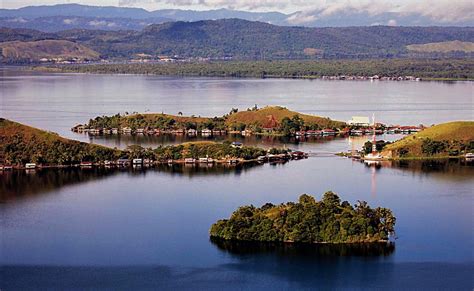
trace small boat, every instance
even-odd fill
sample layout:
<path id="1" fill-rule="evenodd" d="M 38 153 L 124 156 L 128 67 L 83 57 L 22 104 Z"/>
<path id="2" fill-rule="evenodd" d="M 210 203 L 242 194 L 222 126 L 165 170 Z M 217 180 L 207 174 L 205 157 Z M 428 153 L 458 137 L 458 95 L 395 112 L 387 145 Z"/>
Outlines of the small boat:
<path id="1" fill-rule="evenodd" d="M 114 162 L 107 160 L 105 162 L 104 160 L 104 164 L 106 167 L 110 167 L 114 165 Z"/>
<path id="2" fill-rule="evenodd" d="M 384 159 L 383 156 L 378 153 L 370 153 L 366 155 L 363 158 L 363 160 L 372 161 L 380 161 Z"/>

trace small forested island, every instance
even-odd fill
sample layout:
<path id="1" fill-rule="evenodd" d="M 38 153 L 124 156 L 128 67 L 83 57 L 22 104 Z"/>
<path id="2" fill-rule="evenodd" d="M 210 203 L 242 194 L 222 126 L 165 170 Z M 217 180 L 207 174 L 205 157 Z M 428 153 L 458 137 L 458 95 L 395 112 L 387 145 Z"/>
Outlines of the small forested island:
<path id="1" fill-rule="evenodd" d="M 299 113 L 280 106 L 268 106 L 261 109 L 256 106 L 241 112 L 234 108 L 226 115 L 219 117 L 184 116 L 180 113 L 173 115 L 161 113 L 132 114 L 124 115 L 118 114 L 111 116 L 100 116 L 89 120 L 88 124 L 73 126 L 72 131 L 85 132 L 92 134 L 157 134 L 166 133 L 195 135 L 199 133 L 211 135 L 218 135 L 230 132 L 244 132 L 248 134 L 279 135 L 297 135 L 301 133 L 318 135 L 329 134 L 333 135 L 346 126 L 346 122 L 335 121 L 328 118 Z"/>
<path id="2" fill-rule="evenodd" d="M 275 205 L 268 203 L 259 208 L 251 205 L 240 207 L 227 219 L 219 220 L 210 227 L 210 237 L 216 239 L 243 241 L 278 242 L 325 243 L 356 243 L 387 242 L 394 231 L 396 219 L 390 209 L 378 207 L 374 209 L 369 207 L 365 201 L 359 201 L 354 207 L 347 201 L 342 202 L 338 195 L 330 191 L 323 194 L 322 201 L 316 201 L 314 197 L 304 194 L 300 196 L 298 202 L 289 202 L 285 204 Z"/>
<path id="3" fill-rule="evenodd" d="M 166 146 L 159 146 L 155 148 L 146 148 L 136 145 L 130 146 L 123 150 L 66 139 L 61 137 L 54 133 L 41 130 L 8 120 L 0 118 L 0 166 L 13 166 L 21 169 L 26 164 L 45 167 L 59 167 L 81 165 L 109 165 L 107 166 L 138 164 L 151 165 L 159 163 L 237 163 L 255 161 L 264 162 L 279 159 L 285 160 L 304 157 L 301 152 L 293 153 L 286 149 L 273 148 L 268 150 L 256 147 L 243 146 L 239 143 L 223 142 L 197 142 Z"/>
<path id="4" fill-rule="evenodd" d="M 391 159 L 429 159 L 438 158 L 461 157 L 474 152 L 474 121 L 457 121 L 437 125 L 427 128 L 415 134 L 407 136 L 401 140 L 391 143 L 383 143 L 377 145 L 381 147 L 381 154 L 384 158 Z M 370 149 L 371 145 L 367 144 L 365 148 Z"/>

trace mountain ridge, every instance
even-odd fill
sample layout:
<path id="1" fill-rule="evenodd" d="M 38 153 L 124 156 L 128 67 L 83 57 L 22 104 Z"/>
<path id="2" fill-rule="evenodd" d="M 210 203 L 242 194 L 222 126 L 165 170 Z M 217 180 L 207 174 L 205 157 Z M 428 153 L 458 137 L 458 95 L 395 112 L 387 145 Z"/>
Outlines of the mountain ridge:
<path id="1" fill-rule="evenodd" d="M 125 30 L 117 31 L 75 29 L 51 33 L 22 29 L 18 30 L 5 28 L 0 29 L 0 41 L 12 41 L 16 40 L 27 41 L 46 39 L 69 40 L 86 46 L 108 58 L 133 58 L 140 54 L 176 56 L 183 58 L 201 58 L 246 60 L 267 59 L 344 59 L 393 58 L 420 56 L 436 56 L 472 57 L 472 53 L 456 52 L 442 55 L 409 51 L 407 45 L 434 43 L 451 41 L 474 42 L 474 27 L 402 27 L 380 26 L 334 28 L 314 28 L 278 26 L 262 22 L 233 19 L 221 19 L 219 20 L 204 20 L 193 22 L 168 22 L 161 24 L 153 24 L 140 31 Z"/>
<path id="2" fill-rule="evenodd" d="M 443 21 L 425 16 L 420 13 L 385 12 L 376 14 L 363 11 L 344 11 L 334 14 L 326 14 L 316 11 L 311 14 L 299 11 L 287 14 L 275 11 L 263 12 L 236 10 L 223 8 L 219 9 L 203 10 L 163 9 L 149 11 L 141 8 L 131 7 L 99 6 L 92 6 L 76 4 L 58 4 L 54 5 L 29 6 L 16 9 L 0 9 L 0 21 L 10 20 L 2 25 L 15 28 L 29 28 L 40 27 L 33 19 L 43 17 L 69 16 L 101 18 L 129 18 L 132 23 L 139 20 L 156 18 L 158 23 L 162 21 L 158 19 L 167 19 L 171 21 L 187 21 L 210 20 L 229 18 L 238 18 L 253 21 L 260 21 L 283 26 L 291 26 L 298 25 L 310 27 L 334 27 L 357 26 L 386 25 L 417 26 L 474 26 L 474 19 Z M 141 30 L 144 26 L 130 24 L 110 29 L 119 30 L 131 25 L 136 30 Z M 57 31 L 61 29 L 50 29 L 50 31 Z"/>

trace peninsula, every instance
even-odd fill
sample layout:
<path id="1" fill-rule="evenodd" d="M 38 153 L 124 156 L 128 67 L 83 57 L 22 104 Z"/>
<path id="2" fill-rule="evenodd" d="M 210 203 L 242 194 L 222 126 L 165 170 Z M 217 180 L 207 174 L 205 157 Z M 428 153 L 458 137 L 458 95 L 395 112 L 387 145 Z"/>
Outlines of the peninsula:
<path id="1" fill-rule="evenodd" d="M 120 166 L 139 165 L 150 166 L 161 163 L 185 163 L 189 164 L 202 163 L 212 164 L 217 163 L 229 163 L 234 164 L 248 162 L 263 162 L 305 158 L 304 152 L 291 152 L 286 149 L 273 148 L 268 150 L 256 147 L 243 146 L 239 143 L 196 142 L 177 145 L 162 146 L 152 149 L 134 145 L 130 146 L 123 150 L 66 139 L 61 137 L 54 133 L 48 132 L 4 119 L 0 119 L 0 170 L 16 168 L 57 167 L 86 166 Z"/>
<path id="2" fill-rule="evenodd" d="M 384 158 L 391 159 L 426 159 L 456 157 L 461 157 L 474 152 L 474 121 L 457 121 L 437 125 L 430 127 L 393 143 L 387 144 L 381 149 L 381 154 Z"/>
<path id="3" fill-rule="evenodd" d="M 210 237 L 226 240 L 246 241 L 279 242 L 326 243 L 354 243 L 387 242 L 394 231 L 396 219 L 390 209 L 378 207 L 374 209 L 369 207 L 366 202 L 360 201 L 354 207 L 347 201 L 342 202 L 338 195 L 332 192 L 326 192 L 323 196 L 321 201 L 316 201 L 314 197 L 304 194 L 300 196 L 298 202 L 289 202 L 285 204 L 275 205 L 268 203 L 259 208 L 251 205 L 240 207 L 227 219 L 219 220 L 210 227 Z"/>

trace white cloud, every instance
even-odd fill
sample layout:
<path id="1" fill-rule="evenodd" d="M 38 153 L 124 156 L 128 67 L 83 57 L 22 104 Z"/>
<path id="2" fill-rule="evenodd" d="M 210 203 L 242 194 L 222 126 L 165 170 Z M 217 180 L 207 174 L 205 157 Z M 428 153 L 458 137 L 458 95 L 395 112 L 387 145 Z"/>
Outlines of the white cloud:
<path id="1" fill-rule="evenodd" d="M 21 17 L 16 17 L 18 18 L 13 18 L 5 20 L 8 22 L 24 23 L 25 23 L 28 21 L 26 20 L 25 19 Z"/>
<path id="2" fill-rule="evenodd" d="M 72 24 L 76 23 L 76 20 L 78 19 L 71 19 L 67 18 L 63 20 L 63 23 L 66 24 Z"/>
<path id="3" fill-rule="evenodd" d="M 101 21 L 97 20 L 91 20 L 93 21 L 89 21 L 88 24 L 92 26 L 105 26 L 107 25 L 107 21 L 99 20 Z"/>
<path id="4" fill-rule="evenodd" d="M 472 0 L 424 0 L 420 1 L 404 0 L 292 0 L 119 0 L 119 5 L 126 6 L 144 6 L 148 7 L 155 5 L 156 9 L 164 5 L 168 7 L 182 8 L 207 9 L 222 8 L 237 9 L 253 11 L 280 11 L 288 13 L 297 11 L 297 14 L 290 16 L 289 23 L 300 24 L 340 13 L 365 12 L 371 15 L 377 15 L 386 12 L 395 12 L 405 14 L 409 14 L 416 13 L 443 22 L 474 20 L 474 5 Z"/>

